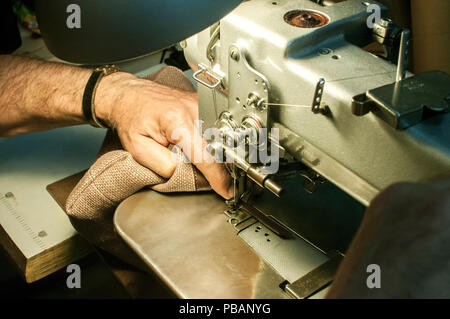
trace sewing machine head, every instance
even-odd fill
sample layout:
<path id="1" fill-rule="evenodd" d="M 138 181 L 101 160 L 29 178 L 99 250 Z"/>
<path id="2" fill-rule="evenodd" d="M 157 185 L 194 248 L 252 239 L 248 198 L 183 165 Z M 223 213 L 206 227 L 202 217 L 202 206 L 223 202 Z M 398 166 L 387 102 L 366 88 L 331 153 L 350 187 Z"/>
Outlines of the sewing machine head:
<path id="1" fill-rule="evenodd" d="M 205 136 L 210 141 L 209 150 L 217 158 L 230 163 L 230 170 L 235 181 L 235 197 L 230 203 L 233 207 L 248 200 L 256 184 L 282 197 L 283 187 L 276 181 L 297 171 L 304 177 L 303 186 L 311 193 L 327 179 L 366 206 L 381 189 L 397 181 L 419 181 L 441 174 L 450 168 L 450 133 L 442 128 L 450 124 L 450 116 L 444 113 L 449 110 L 449 75 L 441 72 L 432 72 L 417 76 L 405 72 L 409 32 L 395 26 L 393 22 L 384 18 L 385 8 L 374 1 L 364 2 L 357 0 L 334 1 L 290 0 L 271 1 L 265 0 L 251 0 L 243 3 L 218 23 L 181 43 L 188 61 L 195 71 L 194 78 L 198 83 L 200 115 Z M 368 52 L 365 48 L 369 43 L 377 43 L 384 48 L 384 58 Z M 211 133 L 211 128 L 216 128 L 219 132 Z"/>

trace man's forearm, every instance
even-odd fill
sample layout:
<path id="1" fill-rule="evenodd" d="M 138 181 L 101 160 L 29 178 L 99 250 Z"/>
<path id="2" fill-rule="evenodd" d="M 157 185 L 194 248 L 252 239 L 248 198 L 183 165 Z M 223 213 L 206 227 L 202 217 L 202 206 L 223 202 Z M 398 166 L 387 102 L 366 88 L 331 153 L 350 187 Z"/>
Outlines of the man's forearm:
<path id="1" fill-rule="evenodd" d="M 53 63 L 13 56 L 0 56 L 0 136 L 11 136 L 29 132 L 40 131 L 66 125 L 80 124 L 84 122 L 81 111 L 81 106 L 83 87 L 86 83 L 90 74 L 89 70 Z"/>
<path id="2" fill-rule="evenodd" d="M 0 136 L 12 136 L 20 134 L 46 130 L 59 127 L 86 123 L 82 113 L 82 100 L 84 89 L 92 71 L 88 69 L 61 64 L 14 56 L 0 55 Z M 108 111 L 104 110 L 112 104 L 114 97 L 109 98 L 102 92 L 97 92 L 100 97 L 95 99 L 99 104 L 98 108 L 99 118 L 108 116 Z M 105 81 L 108 77 L 101 81 Z"/>

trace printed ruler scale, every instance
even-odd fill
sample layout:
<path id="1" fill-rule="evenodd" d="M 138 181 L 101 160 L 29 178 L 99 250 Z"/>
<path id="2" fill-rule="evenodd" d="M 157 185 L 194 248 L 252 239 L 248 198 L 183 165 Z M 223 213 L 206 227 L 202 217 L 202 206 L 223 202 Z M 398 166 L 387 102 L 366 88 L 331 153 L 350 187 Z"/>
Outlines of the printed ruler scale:
<path id="1" fill-rule="evenodd" d="M 23 276 L 27 282 L 34 282 L 62 268 L 84 256 L 92 251 L 90 245 L 77 234 L 64 211 L 46 190 L 47 185 L 86 169 L 92 164 L 104 138 L 105 131 L 85 126 L 63 128 L 45 132 L 23 135 L 10 138 L 0 138 L 0 244 Z"/>
<path id="2" fill-rule="evenodd" d="M 46 244 L 41 237 L 45 237 L 47 234 L 45 230 L 42 230 L 37 233 L 27 224 L 24 217 L 20 214 L 17 200 L 12 192 L 8 192 L 5 194 L 0 193 L 0 204 L 3 206 L 0 206 L 0 214 L 9 213 L 20 226 L 25 234 L 38 246 L 40 250 L 44 250 L 48 248 Z"/>

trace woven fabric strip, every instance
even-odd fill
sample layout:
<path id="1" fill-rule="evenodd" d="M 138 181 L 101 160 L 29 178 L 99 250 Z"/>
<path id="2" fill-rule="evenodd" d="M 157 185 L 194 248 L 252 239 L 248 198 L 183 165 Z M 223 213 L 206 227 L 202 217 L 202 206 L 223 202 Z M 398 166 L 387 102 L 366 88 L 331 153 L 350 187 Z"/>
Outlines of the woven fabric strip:
<path id="1" fill-rule="evenodd" d="M 180 160 L 171 178 L 166 179 L 136 162 L 130 154 L 122 148 L 119 138 L 110 130 L 107 134 L 96 161 L 79 182 L 69 196 L 66 205 L 66 211 L 74 227 L 82 236 L 93 244 L 105 250 L 130 263 L 139 264 L 135 256 L 114 231 L 113 217 L 116 207 L 125 199 L 143 188 L 148 187 L 160 192 L 191 192 L 209 190 L 210 188 L 205 178 L 193 165 L 182 160 L 185 156 L 179 151 L 177 155 Z M 194 91 L 192 84 L 182 71 L 173 67 L 166 67 L 148 77 L 148 79 L 164 85 L 184 90 Z"/>

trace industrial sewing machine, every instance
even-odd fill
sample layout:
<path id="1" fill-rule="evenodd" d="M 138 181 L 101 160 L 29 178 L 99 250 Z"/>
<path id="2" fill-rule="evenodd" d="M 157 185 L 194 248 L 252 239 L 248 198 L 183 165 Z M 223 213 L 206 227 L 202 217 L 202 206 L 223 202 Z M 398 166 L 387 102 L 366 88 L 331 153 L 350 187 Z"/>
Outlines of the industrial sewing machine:
<path id="1" fill-rule="evenodd" d="M 281 238 L 289 238 L 293 232 L 308 240 L 318 239 L 318 235 L 304 230 L 304 224 L 295 222 L 296 217 L 301 220 L 298 200 L 309 200 L 289 189 L 304 187 L 309 194 L 319 189 L 325 181 L 335 185 L 365 206 L 384 188 L 398 181 L 420 181 L 438 176 L 450 170 L 450 116 L 446 113 L 450 107 L 450 76 L 438 71 L 418 75 L 404 74 L 409 41 L 409 31 L 396 27 L 392 21 L 383 18 L 369 28 L 370 11 L 367 7 L 374 4 L 357 0 L 337 1 L 321 1 L 301 0 L 279 1 L 254 0 L 245 2 L 218 23 L 181 43 L 187 60 L 195 71 L 194 78 L 198 83 L 200 119 L 204 121 L 203 130 L 214 127 L 222 133 L 210 139 L 209 151 L 230 163 L 235 187 L 235 195 L 225 213 L 229 222 L 240 232 L 253 226 L 258 231 L 257 220 Z M 337 266 L 342 249 L 308 276 L 283 288 L 293 296 L 305 297 L 319 289 L 319 285 L 307 287 L 307 281 L 322 273 L 321 285 L 327 281 Z M 295 248 L 276 261 L 254 238 L 256 232 L 248 232 L 243 238 L 273 265 L 280 267 L 279 259 L 292 258 Z M 384 46 L 386 53 L 384 59 L 368 52 L 363 48 L 372 41 Z M 326 254 L 330 248 L 339 250 L 339 245 L 332 246 L 325 239 L 311 242 Z M 346 198 L 341 203 L 358 212 L 357 205 Z M 270 153 L 269 158 L 256 159 L 256 150 Z"/>
<path id="2" fill-rule="evenodd" d="M 180 43 L 198 84 L 199 114 L 212 156 L 227 163 L 234 181 L 235 197 L 225 203 L 211 194 L 170 196 L 151 193 L 138 194 L 125 201 L 118 209 L 115 220 L 119 233 L 180 297 L 318 297 L 323 296 L 361 220 L 365 207 L 384 188 L 398 181 L 422 181 L 441 175 L 450 169 L 450 93 L 450 75 L 437 71 L 416 75 L 405 72 L 410 34 L 385 17 L 385 8 L 380 5 L 381 19 L 368 26 L 374 1 L 252 0 L 244 2 L 217 23 Z M 190 267 L 188 284 L 179 284 L 181 271 L 173 271 L 180 264 L 154 253 L 158 249 L 166 249 L 167 254 L 179 254 L 179 259 L 199 258 L 195 265 Z M 218 279 L 217 251 L 228 257 L 220 262 L 234 272 Z M 186 217 L 182 226 L 171 218 L 169 223 L 164 220 L 172 210 Z M 383 48 L 383 57 L 368 52 L 367 46 L 374 42 Z M 165 245 L 150 243 L 154 232 L 165 235 Z M 229 224 L 218 223 L 211 211 L 223 211 Z M 177 236 L 186 243 L 184 253 L 171 238 Z M 239 234 L 239 244 L 232 240 L 227 226 Z M 158 228 L 144 228 L 143 224 L 158 224 Z M 194 276 L 196 266 L 206 273 Z M 249 274 L 244 268 L 252 268 L 253 263 L 259 264 Z M 251 286 L 250 293 L 239 293 Z M 239 258 L 247 260 L 244 264 L 238 262 Z M 197 239 L 203 233 L 209 236 Z"/>

